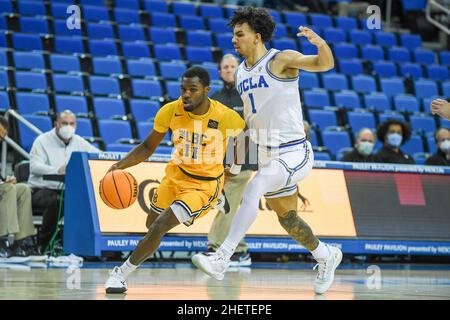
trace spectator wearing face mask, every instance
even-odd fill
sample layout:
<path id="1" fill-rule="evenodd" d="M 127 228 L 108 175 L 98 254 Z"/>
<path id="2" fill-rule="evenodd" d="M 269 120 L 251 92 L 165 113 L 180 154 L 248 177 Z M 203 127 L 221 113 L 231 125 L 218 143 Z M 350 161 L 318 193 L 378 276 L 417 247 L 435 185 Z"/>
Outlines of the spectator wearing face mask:
<path id="1" fill-rule="evenodd" d="M 372 153 L 374 146 L 376 137 L 371 129 L 367 128 L 362 128 L 358 133 L 356 141 L 353 150 L 345 154 L 341 160 L 347 162 L 376 162 L 374 155 Z"/>
<path id="2" fill-rule="evenodd" d="M 415 164 L 414 159 L 409 155 L 405 153 L 401 150 L 401 146 L 408 141 L 411 135 L 411 130 L 408 124 L 394 119 L 390 119 L 378 126 L 377 133 L 378 138 L 383 144 L 383 146 L 375 155 L 377 162 L 387 163 L 408 164 Z"/>
<path id="3" fill-rule="evenodd" d="M 62 187 L 62 183 L 55 181 L 44 180 L 43 175 L 65 174 L 67 164 L 72 153 L 77 151 L 84 152 L 98 153 L 100 151 L 81 137 L 75 134 L 77 124 L 75 114 L 69 110 L 65 110 L 57 115 L 54 128 L 50 131 L 38 136 L 32 145 L 30 163 L 30 175 L 28 181 L 29 186 L 32 188 L 32 202 L 33 210 L 43 210 L 43 217 L 42 228 L 39 237 L 39 242 L 42 249 L 45 249 L 54 234 L 58 220 L 58 212 L 60 204 L 60 190 Z"/>
<path id="4" fill-rule="evenodd" d="M 426 165 L 431 165 L 450 166 L 450 128 L 441 128 L 436 131 L 435 135 L 435 139 L 437 147 L 438 147 L 436 153 L 429 157 L 425 162 Z"/>

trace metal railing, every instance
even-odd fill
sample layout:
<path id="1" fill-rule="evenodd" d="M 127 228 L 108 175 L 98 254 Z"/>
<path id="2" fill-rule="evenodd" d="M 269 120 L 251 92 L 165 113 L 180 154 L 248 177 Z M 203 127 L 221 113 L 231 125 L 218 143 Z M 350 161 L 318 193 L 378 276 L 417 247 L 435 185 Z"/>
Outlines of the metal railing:
<path id="1" fill-rule="evenodd" d="M 2 142 L 2 148 L 1 171 L 1 175 L 6 178 L 6 173 L 7 151 L 7 147 L 8 145 L 21 155 L 28 160 L 30 159 L 30 154 L 25 150 L 18 144 L 6 135 Z M 22 116 L 14 110 L 8 109 L 5 113 L 4 117 L 9 122 L 9 116 L 12 116 L 38 135 L 42 134 L 43 132 Z"/>
<path id="2" fill-rule="evenodd" d="M 446 14 L 447 16 L 447 21 L 450 21 L 450 8 L 443 5 L 439 3 L 435 0 L 429 0 L 426 7 L 426 19 L 432 24 L 437 27 L 441 30 L 449 35 L 450 35 L 450 29 L 444 24 L 433 18 L 431 14 L 432 9 L 436 9 L 442 13 Z M 450 3 L 450 1 L 448 0 L 443 0 L 447 3 Z"/>

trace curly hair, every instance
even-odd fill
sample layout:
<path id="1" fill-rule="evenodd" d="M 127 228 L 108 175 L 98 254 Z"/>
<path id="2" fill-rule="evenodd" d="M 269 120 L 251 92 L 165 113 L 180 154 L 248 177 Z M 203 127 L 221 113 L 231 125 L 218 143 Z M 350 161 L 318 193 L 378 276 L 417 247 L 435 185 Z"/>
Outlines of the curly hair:
<path id="1" fill-rule="evenodd" d="M 242 8 L 235 11 L 228 26 L 229 26 L 233 29 L 235 25 L 240 24 L 247 23 L 252 30 L 256 33 L 260 34 L 263 42 L 271 40 L 275 27 L 275 23 L 273 19 L 269 13 L 266 9 L 247 6 Z"/>
<path id="2" fill-rule="evenodd" d="M 385 137 L 391 125 L 400 125 L 402 128 L 402 141 L 401 146 L 405 143 L 410 139 L 411 135 L 411 128 L 409 124 L 395 119 L 390 118 L 386 121 L 380 124 L 377 129 L 377 137 L 380 141 L 384 143 L 385 141 Z"/>

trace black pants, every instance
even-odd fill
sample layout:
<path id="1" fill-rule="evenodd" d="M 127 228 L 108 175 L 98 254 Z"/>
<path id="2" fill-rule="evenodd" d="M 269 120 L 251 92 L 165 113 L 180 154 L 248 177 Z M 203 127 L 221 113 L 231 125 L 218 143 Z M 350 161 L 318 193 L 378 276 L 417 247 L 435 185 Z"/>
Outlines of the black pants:
<path id="1" fill-rule="evenodd" d="M 39 243 L 44 249 L 49 243 L 55 232 L 57 226 L 58 220 L 58 212 L 60 203 L 60 199 L 61 191 L 57 190 L 45 189 L 33 189 L 32 199 L 32 203 L 33 211 L 37 210 L 43 212 L 43 218 L 41 230 L 39 234 Z M 61 213 L 60 217 L 64 216 L 63 215 L 63 202 L 61 205 Z"/>

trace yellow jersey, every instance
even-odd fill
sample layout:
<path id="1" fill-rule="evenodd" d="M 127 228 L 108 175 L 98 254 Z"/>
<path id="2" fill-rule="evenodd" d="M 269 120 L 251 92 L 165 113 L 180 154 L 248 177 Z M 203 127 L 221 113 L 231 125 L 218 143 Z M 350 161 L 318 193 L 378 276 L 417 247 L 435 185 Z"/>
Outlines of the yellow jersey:
<path id="1" fill-rule="evenodd" d="M 223 164 L 227 142 L 230 137 L 236 137 L 245 127 L 245 122 L 237 112 L 215 100 L 210 99 L 210 108 L 204 115 L 196 115 L 190 112 L 184 111 L 181 96 L 178 100 L 168 103 L 161 108 L 156 115 L 154 123 L 154 130 L 161 133 L 166 133 L 170 128 L 172 131 L 172 139 L 175 149 L 171 160 L 168 165 L 170 166 L 177 165 L 190 174 L 205 177 L 217 177 L 221 175 L 224 169 Z"/>

